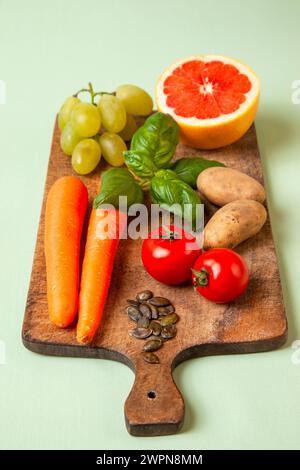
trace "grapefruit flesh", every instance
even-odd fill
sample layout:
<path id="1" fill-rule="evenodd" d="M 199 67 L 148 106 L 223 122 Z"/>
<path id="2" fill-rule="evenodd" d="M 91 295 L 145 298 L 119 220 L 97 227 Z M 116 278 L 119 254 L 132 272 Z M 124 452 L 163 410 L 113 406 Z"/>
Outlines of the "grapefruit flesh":
<path id="1" fill-rule="evenodd" d="M 254 119 L 257 110 L 259 98 L 259 80 L 252 70 L 245 65 L 235 60 L 221 56 L 194 56 L 175 63 L 164 72 L 157 83 L 156 92 L 157 109 L 172 116 L 180 126 L 182 142 L 193 147 L 204 149 L 215 148 L 230 144 L 239 139 L 250 127 Z"/>

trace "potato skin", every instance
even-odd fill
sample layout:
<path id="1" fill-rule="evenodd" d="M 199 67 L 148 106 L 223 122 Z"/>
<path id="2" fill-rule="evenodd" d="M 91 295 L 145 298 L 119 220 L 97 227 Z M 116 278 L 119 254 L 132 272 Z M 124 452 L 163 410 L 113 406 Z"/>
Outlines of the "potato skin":
<path id="1" fill-rule="evenodd" d="M 238 200 L 227 204 L 218 210 L 212 217 L 206 225 L 204 229 L 204 249 L 206 250 L 214 248 L 233 248 L 245 240 L 257 234 L 265 223 L 267 218 L 267 212 L 264 206 L 257 201 L 249 200 Z"/>
<path id="2" fill-rule="evenodd" d="M 200 173 L 197 180 L 197 188 L 203 195 L 209 201 L 218 206 L 222 206 L 236 200 L 245 199 L 255 200 L 261 203 L 265 201 L 266 196 L 264 188 L 258 181 L 244 173 L 230 168 L 222 167 L 211 167 Z"/>

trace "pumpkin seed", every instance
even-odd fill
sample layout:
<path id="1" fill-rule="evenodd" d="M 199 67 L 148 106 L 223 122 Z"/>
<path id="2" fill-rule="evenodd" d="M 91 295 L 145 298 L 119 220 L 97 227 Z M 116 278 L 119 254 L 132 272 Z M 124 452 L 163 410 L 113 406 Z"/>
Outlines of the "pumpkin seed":
<path id="1" fill-rule="evenodd" d="M 147 340 L 161 340 L 163 342 L 164 340 L 160 335 L 156 335 L 156 336 L 152 334 L 152 335 L 147 338 Z"/>
<path id="2" fill-rule="evenodd" d="M 137 322 L 137 327 L 140 328 L 148 328 L 149 326 L 150 320 L 144 316 L 142 316 Z"/>
<path id="3" fill-rule="evenodd" d="M 145 303 L 143 303 L 139 305 L 139 310 L 142 315 L 149 319 L 153 318 L 152 317 L 152 313 L 150 307 Z"/>
<path id="4" fill-rule="evenodd" d="M 165 326 L 164 326 L 161 331 L 161 334 L 162 338 L 166 339 L 170 339 L 175 337 L 177 331 L 176 326 L 175 324 L 170 324 Z M 152 331 L 153 333 L 153 330 Z"/>
<path id="5" fill-rule="evenodd" d="M 149 290 L 144 290 L 146 291 L 139 292 L 136 296 L 137 301 L 142 302 L 147 300 L 153 297 L 153 293 Z"/>
<path id="6" fill-rule="evenodd" d="M 177 329 L 175 323 L 180 319 L 175 312 L 175 308 L 168 298 L 157 296 L 155 298 L 150 290 L 145 290 L 137 293 L 136 299 L 128 299 L 127 302 L 130 305 L 126 307 L 126 311 L 129 317 L 137 323 L 136 328 L 129 331 L 130 336 L 140 340 L 146 340 L 143 347 L 141 354 L 145 362 L 156 364 L 161 362 L 159 357 L 152 352 L 162 347 L 165 341 L 176 336 Z"/>
<path id="7" fill-rule="evenodd" d="M 159 322 L 152 320 L 150 323 L 149 327 L 152 331 L 153 335 L 157 336 L 160 335 L 162 328 L 161 324 Z"/>
<path id="8" fill-rule="evenodd" d="M 163 327 L 169 325 L 176 323 L 178 320 L 178 315 L 175 313 L 173 313 L 168 315 L 160 318 L 160 322 Z"/>
<path id="9" fill-rule="evenodd" d="M 144 360 L 145 361 L 152 364 L 156 364 L 160 363 L 160 361 L 158 357 L 155 353 L 149 352 L 143 352 L 141 353 Z"/>
<path id="10" fill-rule="evenodd" d="M 150 336 L 152 332 L 149 328 L 136 328 L 131 330 L 130 330 L 129 334 L 134 337 L 138 339 L 144 339 Z"/>
<path id="11" fill-rule="evenodd" d="M 141 317 L 141 315 L 139 311 L 136 307 L 132 306 L 128 306 L 126 309 L 126 311 L 130 319 L 132 319 L 134 321 L 138 321 Z"/>
<path id="12" fill-rule="evenodd" d="M 153 305 L 149 304 L 148 305 L 151 310 L 152 319 L 158 319 L 159 315 L 158 308 Z"/>
<path id="13" fill-rule="evenodd" d="M 155 339 L 151 339 L 146 341 L 144 346 L 143 349 L 144 351 L 149 352 L 155 351 L 159 349 L 162 346 L 163 342 L 162 340 L 156 337 Z"/>
<path id="14" fill-rule="evenodd" d="M 136 300 L 131 299 L 127 299 L 127 303 L 132 306 L 137 307 L 139 306 L 139 302 Z"/>
<path id="15" fill-rule="evenodd" d="M 160 307 L 166 306 L 170 305 L 170 301 L 167 299 L 163 297 L 151 297 L 153 298 L 149 299 L 149 303 L 155 306 Z"/>
<path id="16" fill-rule="evenodd" d="M 171 303 L 170 305 L 162 307 L 158 307 L 158 311 L 160 316 L 162 316 L 170 314 L 175 312 L 175 309 L 173 305 Z"/>

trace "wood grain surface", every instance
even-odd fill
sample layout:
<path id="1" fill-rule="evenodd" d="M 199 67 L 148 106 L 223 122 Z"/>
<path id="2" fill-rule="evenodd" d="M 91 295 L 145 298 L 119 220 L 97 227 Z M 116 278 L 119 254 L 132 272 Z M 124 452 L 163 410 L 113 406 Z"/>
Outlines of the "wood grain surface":
<path id="1" fill-rule="evenodd" d="M 46 275 L 43 242 L 45 200 L 50 187 L 61 176 L 73 174 L 69 158 L 62 153 L 59 143 L 60 133 L 55 125 L 44 196 L 22 333 L 23 344 L 29 349 L 37 353 L 62 356 L 101 358 L 116 360 L 128 365 L 136 374 L 135 382 L 125 404 L 125 419 L 128 431 L 136 436 L 159 435 L 175 433 L 181 428 L 184 418 L 184 401 L 172 378 L 172 370 L 181 362 L 192 357 L 209 355 L 259 352 L 279 348 L 287 337 L 287 323 L 282 298 L 278 268 L 269 219 L 258 235 L 240 245 L 236 250 L 246 259 L 251 275 L 251 281 L 246 293 L 234 302 L 224 305 L 217 305 L 206 300 L 194 292 L 190 285 L 175 287 L 163 286 L 150 277 L 143 268 L 140 256 L 141 240 L 122 240 L 117 255 L 103 322 L 92 345 L 82 346 L 76 343 L 75 326 L 62 330 L 51 324 L 48 317 L 46 291 Z M 136 292 L 147 288 L 158 294 L 172 299 L 180 318 L 177 336 L 165 344 L 157 353 L 161 364 L 146 364 L 140 354 L 142 343 L 128 335 L 128 330 L 134 326 L 123 311 L 127 298 L 132 298 Z M 240 141 L 228 147 L 212 151 L 199 151 L 179 144 L 175 159 L 185 156 L 199 156 L 224 162 L 229 167 L 238 169 L 263 182 L 262 169 L 254 125 Z M 81 178 L 89 190 L 90 203 L 94 198 L 99 181 L 99 167 L 94 174 Z M 209 217 L 216 209 L 207 203 L 206 213 Z M 100 165 L 100 172 L 106 167 L 103 161 Z"/>

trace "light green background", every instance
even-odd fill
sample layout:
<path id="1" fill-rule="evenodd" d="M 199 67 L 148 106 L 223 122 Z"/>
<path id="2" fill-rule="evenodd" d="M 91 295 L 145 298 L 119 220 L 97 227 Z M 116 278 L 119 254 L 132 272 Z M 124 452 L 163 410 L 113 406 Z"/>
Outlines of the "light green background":
<path id="1" fill-rule="evenodd" d="M 0 339 L 6 344 L 6 365 L 0 365 L 0 448 L 49 448 L 64 449 L 87 448 L 110 449 L 118 448 L 161 449 L 299 448 L 300 402 L 300 366 L 292 363 L 292 342 L 300 337 L 300 257 L 299 242 L 300 220 L 300 107 L 291 102 L 292 82 L 300 77 L 299 45 L 300 41 L 300 2 L 296 0 L 207 1 L 193 0 L 93 0 L 76 1 L 0 0 L 0 79 L 7 83 L 7 105 L 0 105 L 0 138 L 1 178 Z M 256 123 L 264 168 L 274 234 L 278 252 L 285 301 L 289 322 L 289 341 L 282 350 L 263 354 L 201 358 L 182 363 L 175 372 L 175 379 L 186 400 L 186 419 L 182 433 L 173 436 L 152 438 L 135 438 L 126 433 L 122 408 L 133 382 L 133 373 L 123 365 L 107 361 L 45 357 L 28 352 L 21 344 L 20 333 L 28 286 L 55 114 L 64 98 L 91 80 L 97 88 L 112 90 L 120 83 L 131 82 L 143 86 L 153 94 L 155 81 L 164 68 L 178 59 L 195 53 L 218 53 L 242 59 L 259 74 L 262 84 L 262 98 Z"/>

